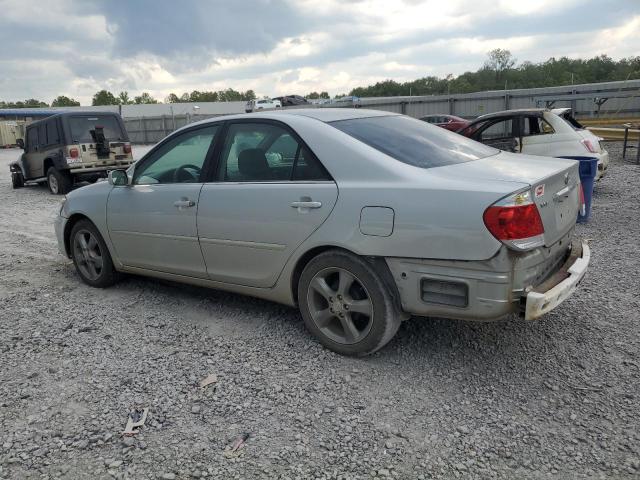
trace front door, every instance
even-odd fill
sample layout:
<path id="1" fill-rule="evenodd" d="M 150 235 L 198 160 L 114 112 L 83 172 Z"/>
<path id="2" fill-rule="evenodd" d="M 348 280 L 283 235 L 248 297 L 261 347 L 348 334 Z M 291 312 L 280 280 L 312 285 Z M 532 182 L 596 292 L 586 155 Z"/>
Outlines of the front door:
<path id="1" fill-rule="evenodd" d="M 203 171 L 213 150 L 214 139 L 219 126 L 210 125 L 205 127 L 190 129 L 173 137 L 152 151 L 135 166 L 132 185 L 113 188 L 108 200 L 107 215 L 109 234 L 119 258 L 127 266 L 196 277 L 206 278 L 207 274 L 198 240 L 196 217 L 201 189 L 203 184 Z"/>
<path id="2" fill-rule="evenodd" d="M 274 285 L 286 262 L 297 247 L 317 229 L 329 215 L 337 199 L 337 187 L 321 164 L 294 132 L 278 122 L 254 121 L 230 123 L 219 156 L 219 165 L 215 180 L 203 186 L 198 213 L 199 237 L 209 276 L 214 281 L 259 287 L 270 287 Z"/>
<path id="3" fill-rule="evenodd" d="M 472 138 L 485 144 L 501 150 L 520 153 L 520 146 L 517 128 L 517 123 L 518 117 L 504 117 L 506 118 L 489 119 L 485 122 L 477 126 Z"/>

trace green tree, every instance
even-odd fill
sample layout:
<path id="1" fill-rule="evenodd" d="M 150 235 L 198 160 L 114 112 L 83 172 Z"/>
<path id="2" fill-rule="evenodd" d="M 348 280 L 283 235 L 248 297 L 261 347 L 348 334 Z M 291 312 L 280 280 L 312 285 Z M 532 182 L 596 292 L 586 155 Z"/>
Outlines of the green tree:
<path id="1" fill-rule="evenodd" d="M 121 91 L 118 96 L 117 98 L 118 102 L 122 105 L 128 105 L 133 103 L 133 101 L 131 100 L 127 91 Z"/>
<path id="2" fill-rule="evenodd" d="M 159 102 L 154 98 L 147 92 L 144 92 L 139 96 L 134 97 L 134 103 L 137 104 L 156 104 Z"/>
<path id="3" fill-rule="evenodd" d="M 119 103 L 117 98 L 110 92 L 106 90 L 102 90 L 94 94 L 92 101 L 92 106 L 113 105 L 118 105 Z"/>
<path id="4" fill-rule="evenodd" d="M 180 102 L 180 98 L 174 93 L 170 93 L 165 99 L 165 103 L 178 103 Z"/>
<path id="5" fill-rule="evenodd" d="M 51 104 L 52 107 L 61 107 L 80 106 L 80 102 L 76 100 L 63 95 L 60 95 L 53 100 Z"/>

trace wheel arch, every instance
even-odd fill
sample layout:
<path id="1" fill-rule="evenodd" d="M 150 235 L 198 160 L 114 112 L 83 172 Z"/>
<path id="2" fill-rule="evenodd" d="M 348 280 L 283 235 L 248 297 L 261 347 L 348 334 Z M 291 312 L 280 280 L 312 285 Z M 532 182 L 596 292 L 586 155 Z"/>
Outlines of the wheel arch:
<path id="1" fill-rule="evenodd" d="M 292 297 L 296 306 L 298 303 L 298 283 L 304 269 L 312 259 L 320 254 L 330 250 L 338 250 L 361 258 L 368 262 L 371 266 L 380 276 L 380 277 L 389 290 L 400 312 L 402 312 L 400 294 L 391 272 L 386 262 L 383 257 L 379 257 L 360 255 L 346 248 L 335 245 L 323 245 L 311 248 L 298 258 L 292 271 L 290 287 Z"/>
<path id="2" fill-rule="evenodd" d="M 93 221 L 87 216 L 81 213 L 75 213 L 70 216 L 65 225 L 63 235 L 65 252 L 68 258 L 71 256 L 70 243 L 70 238 L 71 232 L 74 226 L 81 220 L 86 220 L 90 222 L 99 230 Z"/>
<path id="3" fill-rule="evenodd" d="M 44 159 L 43 164 L 43 175 L 46 176 L 47 176 L 48 169 L 55 166 L 54 163 L 53 159 L 50 157 L 48 157 Z"/>

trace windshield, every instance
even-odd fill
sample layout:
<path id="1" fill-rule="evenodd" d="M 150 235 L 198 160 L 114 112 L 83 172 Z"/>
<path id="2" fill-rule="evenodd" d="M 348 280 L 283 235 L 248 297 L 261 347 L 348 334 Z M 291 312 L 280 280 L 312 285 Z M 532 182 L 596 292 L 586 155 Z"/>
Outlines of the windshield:
<path id="1" fill-rule="evenodd" d="M 125 137 L 119 122 L 115 116 L 107 115 L 98 115 L 94 116 L 85 116 L 69 117 L 69 123 L 72 142 L 83 143 L 90 143 L 94 141 L 90 133 L 96 126 L 103 127 L 105 139 L 112 141 L 124 141 Z"/>
<path id="2" fill-rule="evenodd" d="M 393 116 L 373 117 L 334 121 L 331 125 L 370 146 L 404 163 L 423 168 L 429 168 L 462 163 L 498 154 L 499 150 L 487 146 L 457 134 L 416 119 L 401 115 Z"/>

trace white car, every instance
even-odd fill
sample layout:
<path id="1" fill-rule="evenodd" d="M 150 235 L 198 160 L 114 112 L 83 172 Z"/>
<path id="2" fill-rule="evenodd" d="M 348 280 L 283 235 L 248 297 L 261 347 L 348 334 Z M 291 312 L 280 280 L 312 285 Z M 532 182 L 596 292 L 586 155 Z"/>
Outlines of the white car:
<path id="1" fill-rule="evenodd" d="M 602 146 L 598 137 L 584 127 L 572 117 L 570 108 L 551 109 L 534 109 L 512 110 L 493 113 L 479 117 L 467 126 L 458 131 L 458 133 L 499 149 L 519 153 L 551 157 L 594 157 L 598 159 L 598 172 L 596 177 L 597 181 L 604 176 L 609 164 L 609 154 Z"/>
<path id="2" fill-rule="evenodd" d="M 258 100 L 252 100 L 248 101 L 245 107 L 245 112 L 248 113 L 266 110 L 278 109 L 282 107 L 280 100 L 264 99 Z"/>

